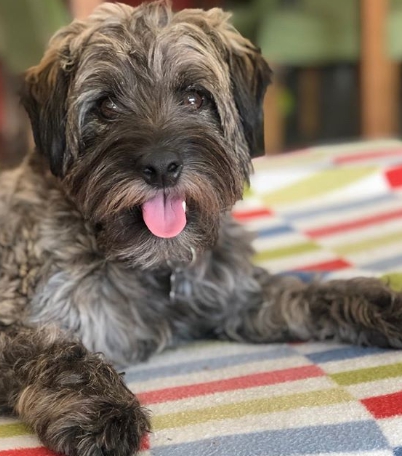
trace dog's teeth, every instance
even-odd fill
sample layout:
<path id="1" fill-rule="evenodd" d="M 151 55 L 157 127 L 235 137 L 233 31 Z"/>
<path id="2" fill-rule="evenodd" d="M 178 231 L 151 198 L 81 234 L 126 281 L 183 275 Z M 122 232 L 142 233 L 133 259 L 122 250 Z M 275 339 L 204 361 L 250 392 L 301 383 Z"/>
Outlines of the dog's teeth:
<path id="1" fill-rule="evenodd" d="M 182 203 L 183 210 L 186 211 L 186 203 L 184 200 Z"/>

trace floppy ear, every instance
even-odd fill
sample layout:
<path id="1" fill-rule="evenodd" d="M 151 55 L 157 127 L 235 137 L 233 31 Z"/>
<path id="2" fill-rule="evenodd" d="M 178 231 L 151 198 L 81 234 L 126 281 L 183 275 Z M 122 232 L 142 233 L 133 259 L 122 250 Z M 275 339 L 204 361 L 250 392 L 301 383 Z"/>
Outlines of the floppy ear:
<path id="1" fill-rule="evenodd" d="M 66 101 L 70 76 L 60 67 L 58 54 L 54 49 L 49 49 L 40 63 L 26 72 L 21 94 L 21 100 L 30 118 L 35 142 L 38 151 L 47 157 L 51 171 L 55 176 L 62 176 L 65 163 L 67 159 L 65 128 L 66 118 Z"/>
<path id="2" fill-rule="evenodd" d="M 229 64 L 233 94 L 234 100 L 241 119 L 245 136 L 249 149 L 252 158 L 264 155 L 264 131 L 263 102 L 266 90 L 271 80 L 272 72 L 264 58 L 262 56 L 259 49 L 247 47 L 244 51 L 236 50 L 229 55 Z"/>
<path id="3" fill-rule="evenodd" d="M 73 39 L 86 29 L 86 23 L 75 21 L 60 30 L 51 38 L 47 51 L 39 64 L 26 72 L 21 94 L 21 100 L 30 118 L 35 142 L 38 151 L 47 157 L 52 174 L 59 176 L 63 175 L 72 156 L 66 143 L 66 134 L 67 100 L 70 84 L 73 77 L 75 66 L 82 44 L 79 40 L 72 46 Z"/>

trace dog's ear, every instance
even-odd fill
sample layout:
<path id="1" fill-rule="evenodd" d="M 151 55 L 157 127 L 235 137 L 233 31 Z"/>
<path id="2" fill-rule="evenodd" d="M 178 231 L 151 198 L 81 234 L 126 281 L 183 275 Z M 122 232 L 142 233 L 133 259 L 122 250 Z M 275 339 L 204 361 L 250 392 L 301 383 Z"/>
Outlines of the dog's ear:
<path id="1" fill-rule="evenodd" d="M 245 38 L 231 25 L 230 20 L 231 15 L 218 8 L 214 8 L 206 12 L 209 24 L 214 32 L 218 34 L 224 46 L 225 59 L 229 67 L 233 96 L 242 124 L 245 136 L 251 157 L 256 157 L 264 154 L 264 132 L 263 103 L 266 90 L 271 81 L 272 72 L 262 55 L 260 49 L 255 47 L 249 40 Z"/>
<path id="2" fill-rule="evenodd" d="M 229 53 L 229 65 L 232 85 L 233 95 L 237 109 L 239 113 L 248 147 L 252 158 L 259 156 L 264 155 L 264 127 L 263 104 L 265 93 L 268 86 L 271 81 L 271 71 L 267 63 L 258 49 L 252 48 L 248 48 L 243 52 L 236 50 Z"/>
<path id="3" fill-rule="evenodd" d="M 37 66 L 32 68 L 27 71 L 22 89 L 21 96 L 22 103 L 30 117 L 35 143 L 38 150 L 47 157 L 51 171 L 57 176 L 61 176 L 63 173 L 64 163 L 66 159 L 66 137 L 65 133 L 66 113 L 66 101 L 69 79 L 68 75 L 60 68 L 54 53 L 51 57 L 49 55 Z"/>
<path id="4" fill-rule="evenodd" d="M 74 69 L 74 61 L 69 48 L 69 43 L 84 27 L 83 23 L 75 22 L 58 32 L 52 39 L 44 56 L 38 65 L 27 70 L 21 91 L 21 100 L 30 118 L 35 142 L 38 151 L 47 157 L 52 174 L 62 177 L 71 158 L 71 154 L 66 143 L 66 132 L 67 102 L 68 92 Z"/>

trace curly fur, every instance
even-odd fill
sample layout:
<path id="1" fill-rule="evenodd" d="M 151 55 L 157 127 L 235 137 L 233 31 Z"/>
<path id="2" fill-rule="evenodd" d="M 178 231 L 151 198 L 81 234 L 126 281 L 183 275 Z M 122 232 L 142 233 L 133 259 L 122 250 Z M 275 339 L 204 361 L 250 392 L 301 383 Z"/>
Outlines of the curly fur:
<path id="1" fill-rule="evenodd" d="M 304 284 L 295 278 L 273 276 L 251 264 L 250 237 L 231 218 L 229 212 L 248 180 L 252 156 L 262 148 L 262 101 L 271 73 L 259 50 L 234 30 L 222 10 L 187 10 L 174 14 L 164 1 L 133 8 L 116 4 L 104 4 L 85 22 L 75 21 L 55 35 L 41 63 L 27 72 L 22 99 L 31 119 L 36 145 L 19 169 L 0 175 L 0 411 L 17 414 L 34 428 L 46 446 L 71 456 L 132 455 L 138 450 L 141 437 L 150 430 L 148 416 L 108 362 L 121 365 L 145 359 L 179 340 L 211 337 L 256 342 L 333 338 L 354 343 L 401 347 L 402 297 L 374 278 Z M 181 234 L 169 239 L 156 238 L 147 228 L 141 216 L 141 205 L 162 190 L 145 182 L 140 169 L 145 157 L 165 152 L 179 154 L 183 168 L 177 183 L 163 189 L 166 195 L 184 195 L 187 203 L 187 225 Z M 192 112 L 181 101 L 188 90 L 203 90 L 203 108 Z M 101 106 L 104 99 L 113 99 L 119 108 L 112 118 L 102 116 Z M 172 299 L 172 275 L 175 281 Z"/>

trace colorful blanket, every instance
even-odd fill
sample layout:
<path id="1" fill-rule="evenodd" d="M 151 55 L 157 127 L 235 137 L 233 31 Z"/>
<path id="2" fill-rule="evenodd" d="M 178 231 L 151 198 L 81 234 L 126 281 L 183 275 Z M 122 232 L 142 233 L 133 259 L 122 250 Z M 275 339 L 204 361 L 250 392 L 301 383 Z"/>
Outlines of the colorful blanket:
<path id="1" fill-rule="evenodd" d="M 292 455 L 343 455 L 402 456 L 402 351 L 365 348 L 329 343 L 278 344 L 262 346 L 221 342 L 206 342 L 188 345 L 157 355 L 147 363 L 130 368 L 126 374 L 127 382 L 151 411 L 154 431 L 143 444 L 142 456 L 269 456 Z M 309 280 L 312 275 L 321 275 L 323 279 L 359 275 L 382 276 L 396 288 L 402 289 L 402 142 L 387 141 L 318 148 L 256 161 L 256 172 L 246 198 L 235 210 L 234 216 L 257 234 L 255 262 L 275 272 L 298 274 Z M 49 456 L 53 454 L 41 446 L 30 430 L 16 420 L 0 417 L 0 456 Z"/>

